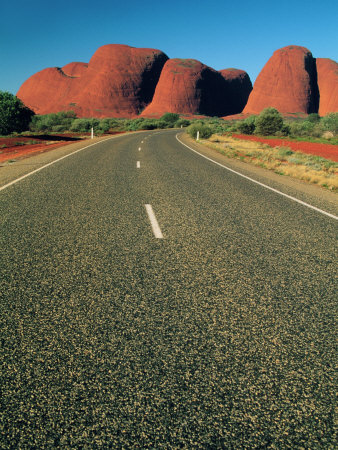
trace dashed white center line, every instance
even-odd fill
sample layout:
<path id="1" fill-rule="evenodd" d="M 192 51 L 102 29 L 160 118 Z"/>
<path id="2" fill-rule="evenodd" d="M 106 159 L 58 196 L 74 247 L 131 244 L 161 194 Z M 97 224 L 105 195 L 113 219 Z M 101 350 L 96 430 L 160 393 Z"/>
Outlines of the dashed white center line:
<path id="1" fill-rule="evenodd" d="M 138 151 L 141 151 L 141 147 L 140 148 L 139 146 Z"/>
<path id="2" fill-rule="evenodd" d="M 155 238 L 162 239 L 163 239 L 163 235 L 160 228 L 155 215 L 153 211 L 152 207 L 150 204 L 146 204 L 145 207 L 150 221 Z"/>
<path id="3" fill-rule="evenodd" d="M 137 168 L 140 168 L 140 161 L 137 161 Z"/>

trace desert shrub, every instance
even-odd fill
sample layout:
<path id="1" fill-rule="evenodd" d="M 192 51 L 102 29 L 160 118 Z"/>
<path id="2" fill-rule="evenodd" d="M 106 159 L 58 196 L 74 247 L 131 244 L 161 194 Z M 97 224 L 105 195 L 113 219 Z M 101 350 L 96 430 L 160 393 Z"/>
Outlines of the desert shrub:
<path id="1" fill-rule="evenodd" d="M 279 111 L 274 108 L 269 107 L 269 108 L 264 109 L 256 119 L 255 122 L 256 128 L 255 132 L 260 135 L 273 135 L 277 132 L 282 130 L 284 124 L 283 119 Z"/>
<path id="2" fill-rule="evenodd" d="M 142 124 L 142 129 L 146 130 L 150 130 L 157 129 L 158 127 L 158 121 L 154 120 L 145 120 Z"/>
<path id="3" fill-rule="evenodd" d="M 165 113 L 165 114 L 161 116 L 160 120 L 170 124 L 173 126 L 179 119 L 179 114 L 173 113 Z"/>
<path id="4" fill-rule="evenodd" d="M 308 121 L 314 123 L 318 123 L 320 120 L 321 119 L 318 113 L 312 113 L 308 115 L 307 120 Z"/>
<path id="5" fill-rule="evenodd" d="M 321 126 L 324 132 L 325 131 L 330 131 L 336 135 L 338 134 L 338 113 L 330 113 L 322 118 L 321 121 Z"/>
<path id="6" fill-rule="evenodd" d="M 170 128 L 171 126 L 171 124 L 160 119 L 160 120 L 157 121 L 157 128 L 162 129 Z"/>
<path id="7" fill-rule="evenodd" d="M 255 116 L 251 116 L 237 123 L 237 128 L 241 133 L 251 135 L 254 133 L 256 126 L 255 124 L 256 120 Z"/>
<path id="8" fill-rule="evenodd" d="M 63 131 L 67 131 L 71 129 L 73 122 L 76 118 L 76 114 L 72 111 L 60 111 L 62 112 L 48 114 L 44 115 L 37 115 L 33 117 L 29 128 L 33 131 L 43 132 L 48 131 L 56 131 L 60 132 Z"/>
<path id="9" fill-rule="evenodd" d="M 64 132 L 70 130 L 68 129 L 70 128 L 65 125 L 56 125 L 52 127 L 51 131 L 54 132 Z"/>
<path id="10" fill-rule="evenodd" d="M 183 127 L 184 128 L 189 126 L 191 122 L 189 120 L 185 119 L 180 119 L 176 121 L 174 125 L 175 127 L 179 128 Z"/>
<path id="11" fill-rule="evenodd" d="M 31 120 L 34 115 L 34 112 L 24 105 L 22 101 L 14 95 L 8 92 L 0 91 L 0 135 L 7 135 L 13 132 L 21 132 L 29 129 L 29 124 Z"/>
<path id="12" fill-rule="evenodd" d="M 89 131 L 91 127 L 90 122 L 88 119 L 75 119 L 72 124 L 71 129 L 71 131 L 78 132 L 87 132 Z"/>
<path id="13" fill-rule="evenodd" d="M 289 127 L 289 133 L 287 133 L 293 137 L 320 137 L 322 133 L 322 126 L 320 122 L 310 121 L 306 119 L 307 120 L 290 122 L 286 125 Z"/>
<path id="14" fill-rule="evenodd" d="M 105 119 L 100 119 L 98 127 L 99 131 L 103 133 L 107 133 L 110 129 L 111 128 L 110 121 L 109 119 L 103 118 Z"/>
<path id="15" fill-rule="evenodd" d="M 290 132 L 291 130 L 289 125 L 284 123 L 281 129 L 281 130 L 275 132 L 275 136 L 279 136 L 281 137 L 290 135 Z"/>
<path id="16" fill-rule="evenodd" d="M 100 125 L 100 121 L 99 119 L 79 118 L 80 119 L 75 119 L 72 123 L 71 127 L 71 131 L 76 132 L 90 132 L 92 127 L 94 128 L 95 133 L 96 133 L 101 129 Z"/>
<path id="17" fill-rule="evenodd" d="M 284 158 L 293 154 L 295 152 L 288 147 L 280 147 L 278 150 L 278 156 Z"/>
<path id="18" fill-rule="evenodd" d="M 187 132 L 189 133 L 191 137 L 196 138 L 197 134 L 197 130 L 199 133 L 200 138 L 208 139 L 212 135 L 212 131 L 210 127 L 200 122 L 198 122 L 192 124 L 187 128 Z"/>
<path id="19" fill-rule="evenodd" d="M 145 120 L 146 119 L 140 118 L 135 119 L 131 120 L 129 126 L 127 128 L 128 131 L 136 131 L 142 129 L 142 125 Z"/>

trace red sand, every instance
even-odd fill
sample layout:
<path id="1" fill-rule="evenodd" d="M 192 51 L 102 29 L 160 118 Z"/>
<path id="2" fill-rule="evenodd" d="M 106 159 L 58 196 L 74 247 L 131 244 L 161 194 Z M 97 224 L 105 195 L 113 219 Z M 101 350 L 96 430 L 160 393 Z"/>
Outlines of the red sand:
<path id="1" fill-rule="evenodd" d="M 68 141 L 69 142 L 60 142 L 52 144 L 40 144 L 17 146 L 13 146 L 2 149 L 0 149 L 0 163 L 10 160 L 15 160 L 25 158 L 33 155 L 37 153 L 42 153 L 63 146 L 73 143 Z M 0 146 L 2 142 L 2 139 L 0 139 Z"/>
<path id="2" fill-rule="evenodd" d="M 50 135 L 47 140 L 40 136 L 35 136 L 3 137 L 0 138 L 0 163 L 11 160 L 23 159 L 38 153 L 42 153 L 70 144 L 83 140 L 83 136 L 88 135 L 89 137 L 89 133 L 81 133 L 81 137 L 73 133 L 67 133 L 56 136 Z M 16 145 L 17 142 L 37 141 L 41 140 L 41 143 L 34 144 Z M 106 134 L 112 135 L 124 133 L 123 131 L 119 132 L 111 132 Z M 7 147 L 1 148 L 4 144 Z M 55 140 L 52 140 L 54 136 Z M 62 138 L 66 138 L 63 141 Z"/>
<path id="3" fill-rule="evenodd" d="M 264 143 L 272 147 L 288 147 L 295 151 L 297 151 L 318 156 L 334 161 L 338 162 L 338 145 L 314 143 L 299 141 L 292 141 L 281 139 L 266 138 L 248 135 L 238 134 L 231 134 L 235 138 L 259 142 Z"/>

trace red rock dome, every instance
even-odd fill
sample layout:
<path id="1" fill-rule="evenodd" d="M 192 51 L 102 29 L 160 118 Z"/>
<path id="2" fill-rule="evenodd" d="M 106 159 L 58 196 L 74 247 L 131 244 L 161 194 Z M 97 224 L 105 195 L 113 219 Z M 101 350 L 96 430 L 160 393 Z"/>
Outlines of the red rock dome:
<path id="1" fill-rule="evenodd" d="M 234 100 L 231 92 L 230 83 L 226 81 L 222 74 L 194 59 L 170 59 L 166 63 L 163 69 L 151 104 L 143 111 L 142 116 L 149 117 L 158 117 L 167 112 L 181 113 L 186 114 L 198 114 L 212 116 L 220 116 L 237 112 L 233 105 Z"/>
<path id="2" fill-rule="evenodd" d="M 43 114 L 54 113 L 63 110 L 68 110 L 72 109 L 69 105 L 71 101 L 71 93 L 74 88 L 74 79 L 64 73 L 62 69 L 58 68 L 47 68 L 35 74 L 23 83 L 16 96 L 21 99 L 24 103 L 28 107 L 38 114 Z"/>
<path id="3" fill-rule="evenodd" d="M 152 99 L 162 68 L 168 58 L 161 50 L 135 48 L 124 45 L 116 45 L 112 44 L 101 47 L 97 50 L 91 59 L 86 72 L 82 79 L 82 88 L 79 94 L 75 97 L 75 101 L 78 106 L 81 116 L 93 115 L 97 117 L 115 116 L 128 117 L 138 115 Z"/>
<path id="4" fill-rule="evenodd" d="M 318 84 L 320 96 L 319 105 L 319 115 L 324 116 L 332 112 L 338 112 L 338 64 L 334 61 L 330 59 L 326 58 L 316 58 L 317 70 Z"/>
<path id="5" fill-rule="evenodd" d="M 168 58 L 161 50 L 135 48 L 124 45 L 110 44 L 99 48 L 92 57 L 88 65 L 84 63 L 71 63 L 61 68 L 49 68 L 37 73 L 24 82 L 16 95 L 29 107 L 39 114 L 45 114 L 62 110 L 74 110 L 79 117 L 131 117 L 137 115 L 152 99 L 162 68 Z"/>
<path id="6" fill-rule="evenodd" d="M 273 107 L 285 114 L 294 112 L 311 113 L 318 111 L 319 96 L 318 91 L 315 60 L 310 51 L 303 47 L 295 46 L 288 46 L 275 51 L 258 76 L 243 112 L 253 114 L 260 113 L 265 107 Z"/>

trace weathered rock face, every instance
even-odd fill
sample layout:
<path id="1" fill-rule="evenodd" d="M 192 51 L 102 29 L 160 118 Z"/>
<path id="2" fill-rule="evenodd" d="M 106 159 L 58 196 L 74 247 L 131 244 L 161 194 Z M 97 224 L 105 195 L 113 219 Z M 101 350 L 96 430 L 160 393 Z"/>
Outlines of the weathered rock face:
<path id="1" fill-rule="evenodd" d="M 25 81 L 18 91 L 17 96 L 19 98 L 23 101 L 25 105 L 32 109 L 36 114 L 46 114 L 56 112 L 63 110 L 69 110 L 73 108 L 70 105 L 70 99 L 74 90 L 74 82 L 79 80 L 65 74 L 61 68 L 47 68 L 35 74 Z"/>
<path id="2" fill-rule="evenodd" d="M 330 59 L 326 58 L 317 58 L 316 61 L 317 66 L 318 84 L 319 91 L 320 95 L 319 106 L 319 115 L 324 116 L 329 113 L 338 111 L 338 63 Z"/>
<path id="3" fill-rule="evenodd" d="M 80 62 L 74 62 L 66 65 L 62 67 L 62 70 L 67 76 L 72 77 L 81 77 L 86 71 L 88 67 L 88 64 Z"/>
<path id="4" fill-rule="evenodd" d="M 242 112 L 248 100 L 250 94 L 252 90 L 252 84 L 248 74 L 242 70 L 230 68 L 221 70 L 220 73 L 226 81 L 228 92 L 227 96 L 228 107 L 231 112 L 228 114 L 237 114 Z"/>
<path id="5" fill-rule="evenodd" d="M 261 112 L 265 107 L 273 107 L 285 114 L 297 112 L 308 113 L 318 112 L 319 96 L 317 82 L 317 78 L 316 63 L 310 51 L 303 47 L 295 46 L 288 46 L 274 52 L 273 56 L 271 57 L 258 76 L 243 112 L 256 114 Z"/>
<path id="6" fill-rule="evenodd" d="M 83 116 L 93 115 L 97 117 L 110 116 L 122 116 L 129 117 L 139 114 L 152 99 L 163 66 L 168 58 L 161 50 L 145 49 L 138 49 L 123 45 L 106 45 L 99 48 L 90 60 L 87 71 L 82 78 L 82 86 L 81 90 L 74 100 Z"/>
<path id="7" fill-rule="evenodd" d="M 88 65 L 83 63 L 71 63 L 61 68 L 49 68 L 37 73 L 28 79 L 20 88 L 17 95 L 25 104 L 39 114 L 45 114 L 62 110 L 74 110 L 79 117 L 131 117 L 136 115 L 151 101 L 163 66 L 168 58 L 162 51 L 153 49 L 139 49 L 123 45 L 110 44 L 99 48 L 92 57 Z"/>
<path id="8" fill-rule="evenodd" d="M 196 60 L 190 59 L 170 59 L 166 63 L 163 69 L 151 104 L 143 111 L 142 116 L 149 117 L 158 117 L 167 112 L 190 114 L 198 114 L 212 116 L 220 116 L 233 113 L 237 110 L 234 106 L 234 101 L 230 86 L 231 85 L 222 74 Z"/>

